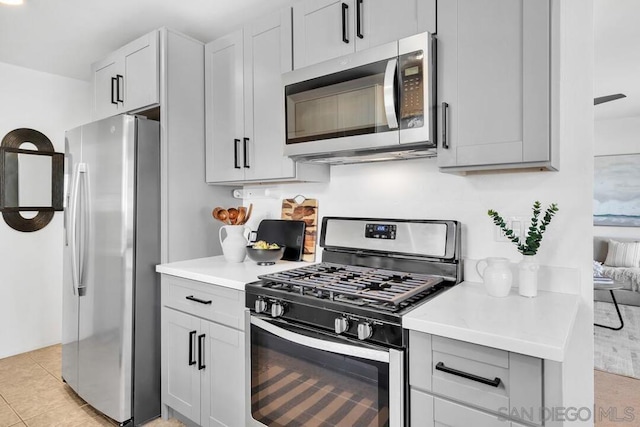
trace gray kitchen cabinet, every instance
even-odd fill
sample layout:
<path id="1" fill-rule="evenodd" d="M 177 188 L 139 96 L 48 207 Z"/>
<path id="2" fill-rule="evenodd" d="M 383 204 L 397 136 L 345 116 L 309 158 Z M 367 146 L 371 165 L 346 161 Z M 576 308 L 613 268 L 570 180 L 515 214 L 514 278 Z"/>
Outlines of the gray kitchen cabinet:
<path id="1" fill-rule="evenodd" d="M 534 357 L 414 331 L 410 331 L 409 351 L 410 415 L 412 426 L 436 426 L 465 427 L 471 425 L 482 427 L 518 426 L 517 422 L 522 421 L 542 425 L 541 413 L 544 403 L 543 360 Z"/>
<path id="2" fill-rule="evenodd" d="M 291 70 L 291 9 L 287 8 L 281 12 L 268 16 L 237 31 L 207 44 L 205 48 L 206 90 L 206 179 L 208 183 L 229 184 L 271 181 L 328 181 L 328 167 L 324 165 L 299 164 L 283 155 L 285 137 L 284 96 L 281 74 Z"/>
<path id="3" fill-rule="evenodd" d="M 556 148 L 552 146 L 550 115 L 551 88 L 550 84 L 551 66 L 550 61 L 551 13 L 549 0 L 439 0 L 437 11 L 437 87 L 438 165 L 444 172 L 458 172 L 493 169 L 526 168 L 557 169 L 558 163 Z"/>
<path id="4" fill-rule="evenodd" d="M 294 68 L 296 69 L 392 41 L 425 31 L 434 33 L 436 29 L 435 14 L 435 0 L 305 0 L 293 5 L 293 24 Z"/>
<path id="5" fill-rule="evenodd" d="M 156 30 L 135 40 L 114 52 L 102 60 L 92 64 L 93 82 L 93 118 L 96 120 L 122 113 L 134 111 L 155 104 L 159 103 L 159 52 L 158 31 Z"/>
<path id="6" fill-rule="evenodd" d="M 175 411 L 201 426 L 239 426 L 244 423 L 245 397 L 245 345 L 243 317 L 244 309 L 244 292 L 175 277 L 162 275 L 162 394 L 163 414 L 168 415 L 169 411 Z"/>

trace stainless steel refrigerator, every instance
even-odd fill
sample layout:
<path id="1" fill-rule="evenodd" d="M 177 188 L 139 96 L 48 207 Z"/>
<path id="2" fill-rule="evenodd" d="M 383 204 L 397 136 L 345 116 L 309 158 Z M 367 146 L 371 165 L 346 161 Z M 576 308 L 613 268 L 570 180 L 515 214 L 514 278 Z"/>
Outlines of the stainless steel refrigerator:
<path id="1" fill-rule="evenodd" d="M 160 414 L 160 289 L 155 267 L 160 261 L 160 150 L 158 122 L 127 115 L 120 115 L 82 126 L 66 132 L 65 145 L 65 186 L 62 363 L 62 377 L 78 395 L 96 409 L 120 423 L 138 425 Z"/>

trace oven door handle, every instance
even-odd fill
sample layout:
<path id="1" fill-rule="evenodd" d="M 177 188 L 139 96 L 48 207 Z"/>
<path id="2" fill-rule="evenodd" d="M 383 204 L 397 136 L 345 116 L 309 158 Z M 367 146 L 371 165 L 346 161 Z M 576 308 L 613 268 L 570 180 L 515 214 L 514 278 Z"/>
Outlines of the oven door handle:
<path id="1" fill-rule="evenodd" d="M 250 323 L 266 331 L 283 339 L 306 347 L 359 358 L 387 363 L 390 361 L 389 351 L 385 351 L 351 345 L 323 340 L 294 332 L 288 330 L 269 322 L 254 316 L 250 316 Z"/>

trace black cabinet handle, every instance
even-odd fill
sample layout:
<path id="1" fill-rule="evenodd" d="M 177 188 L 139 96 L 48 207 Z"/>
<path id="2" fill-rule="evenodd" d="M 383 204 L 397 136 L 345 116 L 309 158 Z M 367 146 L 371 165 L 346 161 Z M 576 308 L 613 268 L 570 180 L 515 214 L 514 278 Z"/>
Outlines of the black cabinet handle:
<path id="1" fill-rule="evenodd" d="M 471 374 L 451 368 L 445 366 L 443 362 L 438 362 L 436 365 L 436 370 L 437 370 L 461 377 L 484 384 L 494 387 L 498 387 L 501 383 L 501 379 L 497 377 L 492 380 Z"/>
<path id="2" fill-rule="evenodd" d="M 347 36 L 347 24 L 348 10 L 349 6 L 345 3 L 342 3 L 342 40 L 343 42 L 348 44 L 349 40 Z"/>
<path id="3" fill-rule="evenodd" d="M 196 364 L 196 361 L 195 361 L 193 352 L 194 348 L 194 340 L 196 333 L 195 329 L 189 333 L 189 360 L 188 362 L 189 366 Z"/>
<path id="4" fill-rule="evenodd" d="M 122 93 L 124 93 L 124 78 L 123 76 L 118 74 L 117 76 L 116 74 L 117 80 L 117 102 L 124 102 L 123 96 L 121 99 L 121 87 L 120 83 L 122 80 Z"/>
<path id="5" fill-rule="evenodd" d="M 444 149 L 448 149 L 449 147 L 447 131 L 447 119 L 448 103 L 444 102 L 442 104 L 442 148 Z"/>
<path id="6" fill-rule="evenodd" d="M 238 153 L 240 140 L 238 139 L 234 139 L 234 168 L 239 169 L 241 168 L 239 164 L 238 163 Z"/>
<path id="7" fill-rule="evenodd" d="M 363 18 L 362 16 L 363 4 L 363 0 L 356 0 L 356 14 L 357 22 L 356 29 L 357 37 L 361 39 L 365 38 L 362 32 L 362 22 Z"/>
<path id="8" fill-rule="evenodd" d="M 111 80 L 111 103 L 117 105 L 118 103 L 116 99 L 114 99 L 114 85 L 118 86 L 117 85 L 118 83 L 116 77 L 112 77 Z"/>
<path id="9" fill-rule="evenodd" d="M 243 137 L 243 146 L 244 154 L 243 152 L 244 162 L 244 168 L 250 168 L 249 160 L 248 147 L 248 143 L 250 139 L 245 137 L 244 139 Z"/>
<path id="10" fill-rule="evenodd" d="M 189 300 L 203 304 L 208 305 L 212 303 L 212 300 L 204 300 L 197 298 L 192 295 L 184 297 L 188 300 Z"/>
<path id="11" fill-rule="evenodd" d="M 205 334 L 202 334 L 198 336 L 198 370 L 202 370 L 206 368 L 206 365 L 203 363 L 205 355 L 204 352 L 204 344 Z"/>

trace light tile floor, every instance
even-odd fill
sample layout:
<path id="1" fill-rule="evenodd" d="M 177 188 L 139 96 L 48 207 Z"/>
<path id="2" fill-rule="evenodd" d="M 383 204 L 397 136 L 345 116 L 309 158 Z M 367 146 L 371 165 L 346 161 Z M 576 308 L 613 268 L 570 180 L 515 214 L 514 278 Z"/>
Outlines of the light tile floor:
<path id="1" fill-rule="evenodd" d="M 74 393 L 61 379 L 61 345 L 55 345 L 0 360 L 0 427 L 18 426 L 41 427 L 61 426 L 65 427 L 88 426 L 112 426 L 117 424 L 95 410 Z M 165 421 L 158 419 L 146 424 L 149 427 L 175 427 L 184 425 L 174 420 Z"/>

